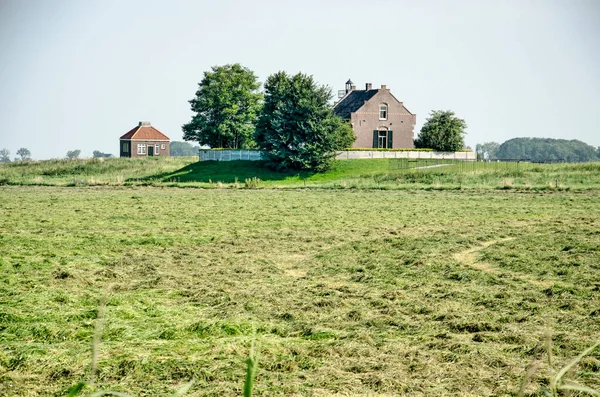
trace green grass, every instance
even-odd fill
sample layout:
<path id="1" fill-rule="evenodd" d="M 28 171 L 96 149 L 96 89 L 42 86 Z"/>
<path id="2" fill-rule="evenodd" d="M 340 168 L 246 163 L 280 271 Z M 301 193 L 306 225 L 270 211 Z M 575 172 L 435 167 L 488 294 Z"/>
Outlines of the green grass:
<path id="1" fill-rule="evenodd" d="M 134 186 L 92 187 L 2 186 L 0 196 L 0 396 L 66 395 L 70 387 L 88 378 L 96 318 L 104 300 L 102 340 L 98 347 L 94 390 L 112 390 L 139 395 L 168 395 L 195 378 L 187 396 L 242 395 L 252 343 L 260 355 L 252 395 L 412 395 L 445 396 L 516 395 L 531 361 L 541 362 L 526 384 L 525 395 L 541 395 L 541 387 L 549 387 L 556 374 L 545 363 L 547 333 L 552 335 L 553 368 L 560 368 L 598 341 L 600 330 L 600 193 L 595 189 L 522 191 L 507 190 L 433 191 L 229 189 L 181 189 Z M 600 388 L 600 353 L 595 349 L 562 378 L 590 388 Z"/>
<path id="2" fill-rule="evenodd" d="M 430 160 L 380 159 L 345 160 L 336 162 L 331 170 L 325 173 L 315 174 L 304 172 L 276 172 L 266 168 L 262 162 L 239 161 L 227 162 L 196 162 L 197 157 L 181 158 L 105 159 L 74 160 L 56 160 L 22 163 L 0 164 L 0 185 L 92 186 L 144 186 L 222 188 L 238 188 L 247 186 L 246 180 L 254 179 L 258 183 L 252 183 L 251 187 L 265 188 L 372 189 L 407 190 L 423 189 L 427 190 L 468 189 L 476 190 L 503 189 L 535 190 L 566 189 L 584 190 L 600 188 L 600 163 L 538 165 L 527 163 L 442 162 L 443 166 L 432 168 L 421 168 L 438 163 Z"/>

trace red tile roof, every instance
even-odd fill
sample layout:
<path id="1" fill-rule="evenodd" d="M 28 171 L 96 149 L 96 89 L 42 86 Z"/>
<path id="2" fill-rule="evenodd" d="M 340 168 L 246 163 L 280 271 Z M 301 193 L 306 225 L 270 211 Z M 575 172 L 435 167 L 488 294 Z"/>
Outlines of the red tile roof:
<path id="1" fill-rule="evenodd" d="M 119 139 L 144 140 L 170 140 L 170 138 L 153 127 L 149 125 L 141 124 L 132 129 L 122 136 Z"/>

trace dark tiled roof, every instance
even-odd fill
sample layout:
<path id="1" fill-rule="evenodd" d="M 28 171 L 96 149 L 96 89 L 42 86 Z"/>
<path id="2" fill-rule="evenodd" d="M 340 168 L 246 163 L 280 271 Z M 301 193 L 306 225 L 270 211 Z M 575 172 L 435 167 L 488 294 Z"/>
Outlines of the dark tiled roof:
<path id="1" fill-rule="evenodd" d="M 358 110 L 364 103 L 372 98 L 380 90 L 376 89 L 369 90 L 353 90 L 337 104 L 335 106 L 333 109 L 334 113 L 343 119 L 350 119 L 350 114 Z"/>
<path id="2" fill-rule="evenodd" d="M 140 127 L 138 126 L 136 126 L 128 132 L 119 138 L 122 139 L 131 139 L 131 138 Z"/>
<path id="3" fill-rule="evenodd" d="M 137 126 L 119 138 L 122 139 L 134 139 L 157 140 L 169 140 L 169 137 L 159 131 L 155 128 L 151 126 L 141 125 L 143 126 Z"/>

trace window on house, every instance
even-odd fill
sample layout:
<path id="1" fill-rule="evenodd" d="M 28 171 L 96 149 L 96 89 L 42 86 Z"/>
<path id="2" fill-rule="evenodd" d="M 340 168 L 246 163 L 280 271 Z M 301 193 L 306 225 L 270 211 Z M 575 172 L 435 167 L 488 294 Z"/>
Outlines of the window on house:
<path id="1" fill-rule="evenodd" d="M 127 142 L 123 142 L 122 145 L 122 152 L 127 153 L 129 152 L 129 143 Z"/>
<path id="2" fill-rule="evenodd" d="M 161 149 L 164 150 L 166 149 L 166 144 L 161 144 Z"/>
<path id="3" fill-rule="evenodd" d="M 140 155 L 146 154 L 146 144 L 138 144 L 137 147 L 137 154 L 142 154 Z"/>
<path id="4" fill-rule="evenodd" d="M 159 155 L 160 153 L 159 146 L 157 143 L 155 146 L 155 155 Z"/>
<path id="5" fill-rule="evenodd" d="M 378 132 L 378 148 L 387 148 L 387 130 L 383 130 Z"/>
<path id="6" fill-rule="evenodd" d="M 379 119 L 382 120 L 387 120 L 388 116 L 388 105 L 386 104 L 380 104 L 379 111 Z"/>

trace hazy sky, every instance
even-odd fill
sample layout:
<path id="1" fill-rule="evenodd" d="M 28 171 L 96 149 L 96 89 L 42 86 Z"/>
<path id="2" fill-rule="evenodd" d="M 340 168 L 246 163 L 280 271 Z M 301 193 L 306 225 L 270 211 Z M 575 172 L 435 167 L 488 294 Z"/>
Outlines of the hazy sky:
<path id="1" fill-rule="evenodd" d="M 191 118 L 188 101 L 193 97 L 203 73 L 214 65 L 238 62 L 255 71 L 261 81 L 278 70 L 308 73 L 337 92 L 349 77 L 361 89 L 367 81 L 378 87 L 385 83 L 409 110 L 417 114 L 416 134 L 432 109 L 451 109 L 468 123 L 467 145 L 526 136 L 578 139 L 599 147 L 600 141 L 600 0 L 473 0 L 407 0 L 199 1 L 101 0 L 0 0 L 0 92 L 0 148 L 8 148 L 13 158 L 18 147 L 28 147 L 35 159 L 63 157 L 68 150 L 81 149 L 83 156 L 90 156 L 93 150 L 118 154 L 118 138 L 142 120 L 147 120 L 174 140 L 182 140 L 181 126 Z"/>

